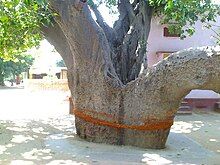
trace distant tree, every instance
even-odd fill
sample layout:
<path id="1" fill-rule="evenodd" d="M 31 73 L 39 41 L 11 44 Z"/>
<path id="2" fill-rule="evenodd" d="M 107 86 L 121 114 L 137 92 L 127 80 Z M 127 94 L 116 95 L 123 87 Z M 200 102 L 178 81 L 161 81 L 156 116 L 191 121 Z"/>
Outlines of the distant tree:
<path id="1" fill-rule="evenodd" d="M 64 60 L 59 60 L 61 61 L 57 61 L 56 64 L 57 67 L 66 67 Z"/>
<path id="2" fill-rule="evenodd" d="M 4 82 L 6 78 L 9 78 L 14 79 L 16 75 L 17 76 L 21 74 L 21 73 L 27 71 L 29 67 L 33 64 L 34 59 L 33 57 L 29 55 L 24 55 L 26 56 L 17 56 L 16 60 L 14 61 L 11 60 L 7 61 L 3 60 L 5 59 L 0 58 L 0 85 L 3 86 L 5 85 Z"/>

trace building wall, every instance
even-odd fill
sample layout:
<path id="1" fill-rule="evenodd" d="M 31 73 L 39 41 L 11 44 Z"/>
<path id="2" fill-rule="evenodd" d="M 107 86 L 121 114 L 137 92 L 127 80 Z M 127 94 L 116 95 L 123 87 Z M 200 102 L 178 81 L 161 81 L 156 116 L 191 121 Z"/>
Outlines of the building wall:
<path id="1" fill-rule="evenodd" d="M 148 66 L 151 67 L 158 62 L 164 58 L 160 55 L 156 55 L 156 52 L 161 51 L 177 51 L 188 48 L 193 47 L 206 46 L 211 45 L 215 45 L 215 39 L 211 36 L 215 33 L 211 30 L 203 27 L 201 22 L 197 22 L 195 26 L 196 27 L 196 31 L 194 35 L 183 40 L 177 37 L 164 37 L 163 34 L 163 28 L 166 26 L 162 26 L 157 19 L 153 18 L 152 21 L 151 25 L 151 29 L 148 40 L 148 50 L 147 48 L 148 54 L 147 52 L 148 60 Z M 219 18 L 216 24 L 220 25 L 220 18 Z"/>
<path id="2" fill-rule="evenodd" d="M 159 52 L 173 52 L 192 47 L 197 47 L 204 46 L 215 45 L 216 41 L 213 37 L 214 33 L 211 29 L 203 28 L 203 26 L 201 22 L 197 22 L 195 25 L 196 29 L 196 31 L 194 35 L 183 40 L 177 37 L 164 37 L 163 34 L 163 28 L 166 26 L 162 26 L 157 19 L 153 18 L 152 21 L 151 25 L 151 29 L 148 40 L 148 47 L 147 51 L 148 51 L 147 55 L 148 59 L 148 66 L 151 67 L 155 64 L 163 59 L 163 54 L 161 53 L 156 53 Z M 193 90 L 185 97 L 188 98 L 220 98 L 219 94 L 216 93 L 212 91 L 204 90 Z M 216 23 L 214 24 L 220 25 L 220 18 L 218 18 Z M 216 30 L 215 26 L 213 28 Z"/>

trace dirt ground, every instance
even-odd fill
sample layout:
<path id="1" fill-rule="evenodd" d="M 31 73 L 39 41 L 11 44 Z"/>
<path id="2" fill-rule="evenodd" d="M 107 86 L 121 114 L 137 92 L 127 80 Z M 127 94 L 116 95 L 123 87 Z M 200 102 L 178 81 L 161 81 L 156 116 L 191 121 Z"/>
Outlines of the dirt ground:
<path id="1" fill-rule="evenodd" d="M 206 113 L 196 111 L 191 115 L 186 115 L 176 116 L 175 121 L 167 142 L 166 148 L 162 150 L 154 150 L 138 148 L 127 146 L 114 146 L 101 144 L 89 143 L 78 138 L 75 133 L 74 120 L 74 116 L 68 115 L 68 103 L 67 99 L 69 94 L 57 91 L 43 92 L 33 92 L 23 89 L 0 89 L 0 160 L 0 164 L 25 165 L 33 164 L 40 165 L 52 165 L 65 164 L 69 165 L 82 164 L 107 165 L 132 165 L 147 164 L 151 165 L 170 164 L 195 164 L 220 165 L 220 114 L 212 112 Z"/>

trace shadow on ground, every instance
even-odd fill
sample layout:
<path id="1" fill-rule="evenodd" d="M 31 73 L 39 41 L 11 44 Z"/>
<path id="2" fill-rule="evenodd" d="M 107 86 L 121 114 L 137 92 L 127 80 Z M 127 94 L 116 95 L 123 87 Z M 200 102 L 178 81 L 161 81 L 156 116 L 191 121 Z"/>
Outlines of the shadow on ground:
<path id="1" fill-rule="evenodd" d="M 8 121 L 1 120 L 0 135 L 0 164 L 46 164 L 50 165 L 61 164 L 103 164 L 107 165 L 118 164 L 193 164 L 218 164 L 220 154 L 216 153 L 205 148 L 197 142 L 188 137 L 182 133 L 175 133 L 175 128 L 173 128 L 169 137 L 166 149 L 160 150 L 153 150 L 121 146 L 113 146 L 101 144 L 89 143 L 78 138 L 75 134 L 75 128 L 73 125 L 74 121 L 74 117 L 69 115 L 65 115 L 58 118 L 51 118 L 47 120 L 18 120 Z"/>

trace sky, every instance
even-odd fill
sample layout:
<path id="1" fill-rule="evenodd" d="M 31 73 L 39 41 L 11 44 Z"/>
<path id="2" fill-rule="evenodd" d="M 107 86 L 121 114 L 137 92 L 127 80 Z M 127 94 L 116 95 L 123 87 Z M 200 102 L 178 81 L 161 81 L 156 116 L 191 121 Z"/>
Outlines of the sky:
<path id="1" fill-rule="evenodd" d="M 109 9 L 103 4 L 99 6 L 99 10 L 101 13 L 105 21 L 109 26 L 113 27 L 113 25 L 114 21 L 118 19 L 118 14 L 111 14 L 109 13 Z"/>
<path id="2" fill-rule="evenodd" d="M 32 54 L 35 58 L 35 59 L 34 63 L 32 67 L 35 68 L 41 67 L 42 68 L 54 67 L 56 66 L 56 62 L 62 59 L 60 55 L 56 52 L 54 48 L 47 40 L 43 40 L 41 43 L 39 48 L 34 48 L 28 51 L 28 53 Z"/>

